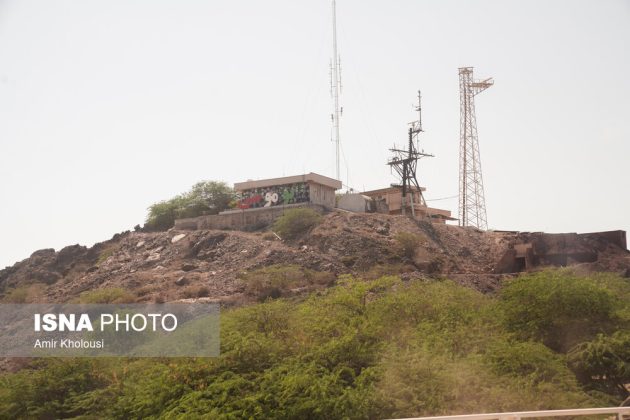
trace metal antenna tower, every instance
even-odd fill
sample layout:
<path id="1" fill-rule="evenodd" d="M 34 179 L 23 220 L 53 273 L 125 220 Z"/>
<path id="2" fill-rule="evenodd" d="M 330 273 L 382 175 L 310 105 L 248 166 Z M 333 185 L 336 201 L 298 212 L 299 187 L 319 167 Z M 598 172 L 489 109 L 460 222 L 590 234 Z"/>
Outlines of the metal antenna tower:
<path id="1" fill-rule="evenodd" d="M 473 226 L 483 230 L 487 230 L 487 218 L 479 147 L 475 111 L 474 97 L 494 84 L 493 78 L 475 81 L 473 77 L 473 67 L 464 67 L 459 69 L 460 103 L 460 151 L 459 174 L 459 226 Z"/>
<path id="2" fill-rule="evenodd" d="M 394 169 L 401 179 L 401 185 L 391 185 L 402 188 L 402 196 L 401 209 L 403 216 L 405 213 L 405 208 L 407 201 L 407 191 L 409 190 L 411 197 L 409 202 L 413 216 L 415 216 L 415 209 L 413 203 L 414 185 L 419 195 L 419 200 L 422 205 L 426 206 L 426 202 L 416 176 L 418 160 L 422 157 L 432 157 L 434 156 L 423 152 L 418 152 L 417 148 L 419 144 L 419 134 L 423 131 L 422 127 L 421 108 L 421 92 L 418 90 L 418 104 L 415 108 L 419 115 L 418 120 L 409 123 L 410 127 L 408 130 L 408 148 L 405 150 L 394 147 L 389 150 L 395 155 L 388 160 L 388 164 L 393 171 Z"/>
<path id="3" fill-rule="evenodd" d="M 340 56 L 337 51 L 336 9 L 336 1 L 332 0 L 332 21 L 333 43 L 333 56 L 330 65 L 330 91 L 333 102 L 334 109 L 331 115 L 333 133 L 336 151 L 336 179 L 341 180 L 340 167 L 340 118 L 343 111 L 343 107 L 340 111 L 339 98 L 342 89 L 341 80 L 341 61 Z"/>

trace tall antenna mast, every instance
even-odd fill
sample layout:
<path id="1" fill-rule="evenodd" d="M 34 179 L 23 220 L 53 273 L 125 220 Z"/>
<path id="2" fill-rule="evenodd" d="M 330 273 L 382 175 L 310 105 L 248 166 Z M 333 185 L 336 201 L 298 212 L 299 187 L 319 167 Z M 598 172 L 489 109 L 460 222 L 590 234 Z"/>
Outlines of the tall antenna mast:
<path id="1" fill-rule="evenodd" d="M 421 92 L 418 90 L 418 104 L 415 108 L 418 113 L 418 120 L 409 123 L 407 149 L 394 147 L 389 150 L 393 153 L 393 157 L 389 159 L 387 164 L 396 172 L 401 180 L 401 184 L 391 186 L 400 187 L 402 192 L 401 205 L 401 213 L 405 215 L 405 207 L 409 206 L 412 214 L 415 218 L 415 208 L 414 191 L 418 194 L 418 203 L 426 207 L 426 202 L 416 176 L 418 163 L 418 160 L 423 157 L 433 157 L 433 155 L 418 151 L 419 145 L 419 135 L 423 131 L 422 127 L 421 106 Z M 407 198 L 408 192 L 411 197 Z"/>
<path id="2" fill-rule="evenodd" d="M 478 82 L 473 79 L 473 67 L 464 67 L 459 69 L 460 101 L 460 160 L 459 167 L 460 171 L 459 182 L 459 226 L 473 226 L 483 230 L 487 230 L 487 217 L 480 156 L 476 122 L 474 97 L 494 84 L 492 77 Z"/>
<path id="3" fill-rule="evenodd" d="M 340 119 L 342 112 L 342 107 L 340 112 L 339 98 L 341 91 L 341 61 L 337 49 L 336 13 L 336 1 L 332 0 L 332 21 L 333 43 L 333 55 L 330 66 L 330 79 L 331 89 L 330 89 L 334 107 L 333 112 L 331 116 L 333 128 L 333 133 L 336 151 L 336 179 L 341 180 L 340 167 Z"/>

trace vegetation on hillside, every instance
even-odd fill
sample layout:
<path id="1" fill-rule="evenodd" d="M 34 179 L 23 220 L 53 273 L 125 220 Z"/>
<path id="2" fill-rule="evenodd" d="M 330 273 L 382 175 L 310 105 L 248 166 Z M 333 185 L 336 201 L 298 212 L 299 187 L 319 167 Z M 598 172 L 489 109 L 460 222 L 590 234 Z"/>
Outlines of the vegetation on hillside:
<path id="1" fill-rule="evenodd" d="M 303 290 L 315 288 L 318 286 L 328 286 L 334 283 L 335 279 L 334 274 L 326 272 L 319 272 L 295 265 L 272 265 L 255 270 L 251 272 L 245 273 L 241 276 L 245 283 L 245 293 L 256 298 L 261 301 L 265 301 L 269 298 L 276 298 L 284 296 L 291 295 L 293 290 Z"/>
<path id="2" fill-rule="evenodd" d="M 146 221 L 143 229 L 150 231 L 166 230 L 173 227 L 175 219 L 181 218 L 194 217 L 205 214 L 215 214 L 223 210 L 227 209 L 229 204 L 233 197 L 233 191 L 225 182 L 210 181 L 197 182 L 188 192 L 176 196 L 168 200 L 161 201 L 150 206 Z"/>
<path id="3" fill-rule="evenodd" d="M 135 302 L 136 297 L 131 293 L 124 289 L 116 287 L 117 288 L 103 288 L 86 291 L 81 293 L 80 296 L 73 300 L 73 303 L 90 304 L 118 304 L 131 303 Z"/>
<path id="4" fill-rule="evenodd" d="M 283 215 L 276 220 L 273 225 L 273 230 L 284 239 L 295 239 L 304 234 L 321 222 L 321 215 L 312 209 L 308 208 L 296 208 L 292 209 L 286 210 Z"/>
<path id="5" fill-rule="evenodd" d="M 446 280 L 405 282 L 392 275 L 368 281 L 343 275 L 334 286 L 301 299 L 274 298 L 258 304 L 222 312 L 221 357 L 204 359 L 41 359 L 33 367 L 0 377 L 0 418 L 112 417 L 117 418 L 260 418 L 279 419 L 384 418 L 447 414 L 617 405 L 626 394 L 617 384 L 629 381 L 628 327 L 630 320 L 630 285 L 626 279 L 606 274 L 580 278 L 564 270 L 524 275 L 508 283 L 497 296 L 487 296 Z M 272 268 L 270 276 L 278 275 Z"/>

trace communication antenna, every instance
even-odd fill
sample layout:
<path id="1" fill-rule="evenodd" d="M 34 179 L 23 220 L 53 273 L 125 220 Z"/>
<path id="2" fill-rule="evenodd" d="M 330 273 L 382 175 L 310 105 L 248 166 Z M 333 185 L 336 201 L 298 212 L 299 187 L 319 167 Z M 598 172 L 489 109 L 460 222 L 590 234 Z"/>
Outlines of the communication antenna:
<path id="1" fill-rule="evenodd" d="M 333 139 L 335 146 L 336 153 L 335 157 L 336 179 L 341 180 L 340 167 L 340 120 L 343 110 L 339 103 L 339 98 L 342 90 L 341 77 L 341 60 L 337 50 L 336 10 L 336 1 L 332 0 L 332 21 L 333 43 L 333 56 L 330 65 L 330 91 L 333 102 L 333 112 L 331 116 L 333 133 Z"/>
<path id="2" fill-rule="evenodd" d="M 408 136 L 408 144 L 407 149 L 402 149 L 394 147 L 389 150 L 395 155 L 388 160 L 388 164 L 392 170 L 396 171 L 401 180 L 401 185 L 391 185 L 402 189 L 402 194 L 401 211 L 404 216 L 405 208 L 408 201 L 413 216 L 415 216 L 415 209 L 413 196 L 415 186 L 415 190 L 419 195 L 419 200 L 420 204 L 426 207 L 426 202 L 416 176 L 418 161 L 421 157 L 433 157 L 433 155 L 422 152 L 418 152 L 419 144 L 419 134 L 423 131 L 422 127 L 421 108 L 421 92 L 418 90 L 418 105 L 414 108 L 419 112 L 418 120 L 409 123 Z M 411 194 L 411 199 L 407 200 L 407 192 Z"/>
<path id="3" fill-rule="evenodd" d="M 487 218 L 479 146 L 475 110 L 474 97 L 494 84 L 493 78 L 477 81 L 473 80 L 473 67 L 464 67 L 459 69 L 460 101 L 460 131 L 459 194 L 459 226 L 473 226 L 483 230 L 487 230 Z"/>

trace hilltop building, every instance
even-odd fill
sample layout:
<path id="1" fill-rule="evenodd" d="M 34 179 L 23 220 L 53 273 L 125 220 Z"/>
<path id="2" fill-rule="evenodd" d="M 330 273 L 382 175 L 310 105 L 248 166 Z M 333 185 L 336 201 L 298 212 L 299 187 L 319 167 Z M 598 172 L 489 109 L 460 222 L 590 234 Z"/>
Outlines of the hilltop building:
<path id="1" fill-rule="evenodd" d="M 312 172 L 308 174 L 261 180 L 251 180 L 234 184 L 234 188 L 241 198 L 237 203 L 238 209 L 247 210 L 260 208 L 296 206 L 311 204 L 321 206 L 327 209 L 335 208 L 335 192 L 343 187 L 341 181 L 330 178 Z"/>
<path id="2" fill-rule="evenodd" d="M 336 192 L 342 188 L 342 182 L 313 172 L 307 174 L 260 180 L 249 180 L 233 184 L 238 198 L 232 203 L 231 208 L 216 215 L 207 215 L 191 218 L 175 220 L 175 229 L 254 229 L 271 223 L 289 208 L 308 207 L 320 212 L 329 211 L 335 208 L 358 213 L 379 213 L 396 215 L 402 213 L 402 190 L 398 187 L 391 187 L 364 192 L 360 194 L 344 194 L 337 196 Z M 413 196 L 413 200 L 405 205 L 405 214 L 415 214 L 417 218 L 429 217 L 432 222 L 443 223 L 453 219 L 450 211 L 428 207 L 422 204 L 417 187 L 412 187 L 409 196 Z"/>
<path id="3" fill-rule="evenodd" d="M 405 214 L 414 214 L 419 218 L 430 217 L 432 222 L 439 223 L 444 223 L 447 221 L 454 221 L 458 219 L 451 217 L 451 212 L 447 210 L 432 208 L 421 203 L 420 196 L 420 191 L 427 191 L 425 187 L 418 188 L 414 186 L 410 186 L 412 202 L 405 205 Z M 369 197 L 376 201 L 384 201 L 388 214 L 397 215 L 402 214 L 402 192 L 400 187 L 391 186 L 391 187 L 368 191 L 363 192 L 362 195 Z M 411 208 L 413 204 L 413 213 Z"/>
<path id="4" fill-rule="evenodd" d="M 321 212 L 335 208 L 335 192 L 343 187 L 340 181 L 311 172 L 307 174 L 277 178 L 258 180 L 251 180 L 233 184 L 239 198 L 233 203 L 233 207 L 216 215 L 209 215 L 192 218 L 175 220 L 175 229 L 249 229 L 268 224 L 283 214 L 286 209 L 301 207 L 309 207 Z"/>

